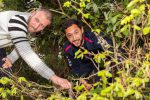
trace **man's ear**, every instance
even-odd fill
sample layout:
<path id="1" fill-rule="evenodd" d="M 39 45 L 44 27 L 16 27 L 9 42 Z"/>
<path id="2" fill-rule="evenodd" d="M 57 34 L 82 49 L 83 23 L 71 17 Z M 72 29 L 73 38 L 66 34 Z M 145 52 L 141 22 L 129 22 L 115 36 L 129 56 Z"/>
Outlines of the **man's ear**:
<path id="1" fill-rule="evenodd" d="M 84 33 L 84 29 L 82 25 L 81 29 L 82 33 Z"/>

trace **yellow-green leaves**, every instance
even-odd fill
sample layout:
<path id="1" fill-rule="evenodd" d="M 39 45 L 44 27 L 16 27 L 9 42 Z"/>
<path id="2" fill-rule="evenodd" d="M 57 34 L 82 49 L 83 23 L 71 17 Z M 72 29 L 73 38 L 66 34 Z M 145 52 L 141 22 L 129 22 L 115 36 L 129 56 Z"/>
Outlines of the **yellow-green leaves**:
<path id="1" fill-rule="evenodd" d="M 4 85 L 10 83 L 11 81 L 12 80 L 7 77 L 1 77 L 0 82 L 0 83 Z"/>
<path id="2" fill-rule="evenodd" d="M 87 2 L 91 2 L 91 0 L 86 0 Z"/>
<path id="3" fill-rule="evenodd" d="M 136 30 L 141 30 L 141 28 L 139 26 L 135 25 L 133 25 L 133 28 Z"/>
<path id="4" fill-rule="evenodd" d="M 101 31 L 100 29 L 95 29 L 91 31 L 94 32 L 95 32 L 99 34 Z"/>
<path id="5" fill-rule="evenodd" d="M 129 15 L 131 16 L 127 16 L 121 21 L 121 25 L 127 24 L 128 23 L 133 19 L 133 15 Z"/>
<path id="6" fill-rule="evenodd" d="M 80 2 L 80 4 L 79 4 L 81 8 L 86 7 L 85 2 Z"/>
<path id="7" fill-rule="evenodd" d="M 81 86 L 78 85 L 74 87 L 75 90 L 79 92 L 80 91 L 83 89 L 85 89 L 83 88 L 85 87 L 83 83 Z"/>
<path id="8" fill-rule="evenodd" d="M 140 5 L 139 9 L 140 11 L 144 11 L 145 9 L 145 5 L 143 4 L 141 5 Z"/>
<path id="9" fill-rule="evenodd" d="M 102 96 L 106 96 L 109 92 L 113 90 L 113 85 L 110 86 L 102 90 L 100 93 Z"/>
<path id="10" fill-rule="evenodd" d="M 150 27 L 145 27 L 143 30 L 143 34 L 146 35 L 150 33 Z"/>
<path id="11" fill-rule="evenodd" d="M 128 87 L 126 93 L 125 91 L 124 97 L 126 97 L 130 95 L 134 94 L 134 90 L 132 88 Z"/>
<path id="12" fill-rule="evenodd" d="M 98 63 L 101 63 L 101 60 L 107 57 L 105 55 L 107 54 L 103 53 L 99 53 L 95 55 L 93 59 Z"/>
<path id="13" fill-rule="evenodd" d="M 139 99 L 143 97 L 141 93 L 137 91 L 135 91 L 135 95 L 136 99 Z"/>
<path id="14" fill-rule="evenodd" d="M 63 6 L 66 7 L 70 7 L 71 6 L 71 2 L 70 1 L 66 1 L 68 2 L 65 2 Z"/>
<path id="15" fill-rule="evenodd" d="M 141 3 L 145 1 L 146 0 L 133 0 L 127 5 L 127 9 L 128 8 L 135 6 L 137 2 L 140 2 Z"/>
<path id="16" fill-rule="evenodd" d="M 79 96 L 78 96 L 77 100 L 87 100 L 87 96 L 85 96 L 89 93 L 85 92 L 83 93 Z"/>
<path id="17" fill-rule="evenodd" d="M 79 58 L 83 59 L 84 55 L 89 53 L 88 52 L 86 49 L 83 51 L 82 52 L 80 48 L 76 53 L 75 51 L 75 58 L 79 59 Z"/>
<path id="18" fill-rule="evenodd" d="M 19 83 L 26 82 L 28 81 L 24 78 L 26 77 L 19 77 L 18 80 Z"/>
<path id="19" fill-rule="evenodd" d="M 90 15 L 89 13 L 85 13 L 87 14 L 83 14 L 83 18 L 84 17 L 88 19 Z"/>
<path id="20" fill-rule="evenodd" d="M 128 24 L 129 25 L 124 25 L 123 28 L 121 28 L 120 32 L 123 32 L 127 30 L 130 25 Z"/>
<path id="21" fill-rule="evenodd" d="M 148 10 L 148 14 L 150 17 L 150 10 Z"/>
<path id="22" fill-rule="evenodd" d="M 132 9 L 131 12 L 131 14 L 135 15 L 133 16 L 138 16 L 140 14 L 140 10 L 138 9 Z"/>

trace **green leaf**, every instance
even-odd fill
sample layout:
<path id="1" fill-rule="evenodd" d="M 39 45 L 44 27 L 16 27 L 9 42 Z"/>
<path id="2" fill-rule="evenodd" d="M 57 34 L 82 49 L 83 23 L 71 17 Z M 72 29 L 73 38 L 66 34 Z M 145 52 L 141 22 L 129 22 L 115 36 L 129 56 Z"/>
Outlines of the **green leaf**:
<path id="1" fill-rule="evenodd" d="M 26 77 L 19 77 L 18 80 L 19 83 L 26 82 L 28 81 L 24 78 Z"/>
<path id="2" fill-rule="evenodd" d="M 123 33 L 123 35 L 128 36 L 129 32 L 127 29 L 126 31 L 121 32 Z"/>
<path id="3" fill-rule="evenodd" d="M 102 90 L 100 93 L 103 97 L 104 96 L 110 92 L 113 88 L 113 85 L 112 85 L 108 87 L 107 88 Z"/>
<path id="4" fill-rule="evenodd" d="M 0 83 L 4 85 L 9 83 L 10 82 L 12 81 L 7 77 L 3 77 L 0 79 Z"/>
<path id="5" fill-rule="evenodd" d="M 142 98 L 142 94 L 140 92 L 136 91 L 135 90 L 135 95 L 136 99 L 138 99 Z"/>
<path id="6" fill-rule="evenodd" d="M 90 15 L 88 12 L 87 14 L 83 14 L 83 18 L 84 17 L 88 19 Z"/>
<path id="7" fill-rule="evenodd" d="M 5 91 L 1 93 L 2 98 L 6 98 L 7 94 Z"/>
<path id="8" fill-rule="evenodd" d="M 86 7 L 85 2 L 80 2 L 80 4 L 79 4 L 81 8 Z"/>
<path id="9" fill-rule="evenodd" d="M 140 10 L 136 9 L 132 9 L 131 11 L 131 15 L 132 14 L 136 16 L 138 16 L 140 14 Z"/>
<path id="10" fill-rule="evenodd" d="M 119 14 L 111 18 L 111 23 L 114 24 L 117 22 L 118 17 L 122 16 L 122 14 Z"/>
<path id="11" fill-rule="evenodd" d="M 139 26 L 135 25 L 133 25 L 133 28 L 137 30 L 141 30 L 141 28 Z"/>
<path id="12" fill-rule="evenodd" d="M 75 52 L 75 57 L 76 59 L 78 55 L 82 53 L 81 49 L 79 49 L 79 50 Z"/>
<path id="13" fill-rule="evenodd" d="M 143 30 L 143 34 L 146 35 L 149 33 L 150 33 L 150 27 L 145 27 Z"/>
<path id="14" fill-rule="evenodd" d="M 100 33 L 102 31 L 99 29 L 95 29 L 95 32 Z"/>
<path id="15" fill-rule="evenodd" d="M 98 76 L 102 76 L 103 75 L 102 71 L 98 71 L 97 74 Z"/>
<path id="16" fill-rule="evenodd" d="M 82 91 L 80 90 L 84 89 L 84 85 L 83 84 L 80 86 L 76 86 L 73 88 L 77 91 Z"/>
<path id="17" fill-rule="evenodd" d="M 91 2 L 91 0 L 86 0 L 87 2 Z"/>
<path id="18" fill-rule="evenodd" d="M 150 10 L 148 10 L 148 14 L 150 17 Z"/>
<path id="19" fill-rule="evenodd" d="M 112 74 L 108 71 L 107 70 L 105 75 L 108 77 L 112 77 Z"/>
<path id="20" fill-rule="evenodd" d="M 17 88 L 15 87 L 14 86 L 11 90 L 11 95 L 13 95 L 17 93 Z"/>
<path id="21" fill-rule="evenodd" d="M 110 61 L 106 61 L 108 62 L 105 62 L 104 66 L 107 67 L 105 66 L 110 66 L 111 62 Z"/>
<path id="22" fill-rule="evenodd" d="M 126 92 L 125 93 L 124 97 L 126 97 L 130 95 L 134 94 L 134 90 L 133 89 L 128 87 Z"/>
<path id="23" fill-rule="evenodd" d="M 85 92 L 84 93 L 78 96 L 77 100 L 87 100 L 86 94 L 84 94 Z"/>
<path id="24" fill-rule="evenodd" d="M 133 7 L 138 1 L 139 0 L 132 0 L 127 6 L 127 8 Z"/>
<path id="25" fill-rule="evenodd" d="M 139 9 L 141 10 L 139 11 L 144 11 L 145 9 L 145 5 L 143 3 L 142 5 L 140 5 Z"/>
<path id="26" fill-rule="evenodd" d="M 82 53 L 78 55 L 77 58 L 78 60 L 79 58 L 83 59 L 84 55 L 83 53 Z"/>
<path id="27" fill-rule="evenodd" d="M 1 87 L 0 90 L 0 95 L 4 90 L 4 88 Z"/>
<path id="28" fill-rule="evenodd" d="M 63 6 L 66 7 L 70 7 L 71 6 L 71 2 L 67 1 L 68 2 L 65 2 Z"/>

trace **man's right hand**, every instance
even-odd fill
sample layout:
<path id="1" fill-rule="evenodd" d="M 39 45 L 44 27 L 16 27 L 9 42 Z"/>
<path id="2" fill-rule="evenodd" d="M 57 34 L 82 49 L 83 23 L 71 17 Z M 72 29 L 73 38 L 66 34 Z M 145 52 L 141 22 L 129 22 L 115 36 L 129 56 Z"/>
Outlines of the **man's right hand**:
<path id="1" fill-rule="evenodd" d="M 71 83 L 67 80 L 59 77 L 55 75 L 53 75 L 50 79 L 53 83 L 59 86 L 63 89 L 71 89 Z"/>

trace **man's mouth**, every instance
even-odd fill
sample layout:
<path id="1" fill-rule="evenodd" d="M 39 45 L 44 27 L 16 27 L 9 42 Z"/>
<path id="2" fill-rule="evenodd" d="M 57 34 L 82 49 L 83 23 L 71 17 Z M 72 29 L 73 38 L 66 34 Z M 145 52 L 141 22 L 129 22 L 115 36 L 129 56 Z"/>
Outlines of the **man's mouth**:
<path id="1" fill-rule="evenodd" d="M 79 40 L 75 40 L 74 42 L 73 40 L 73 44 L 74 44 L 78 45 L 80 41 Z"/>

